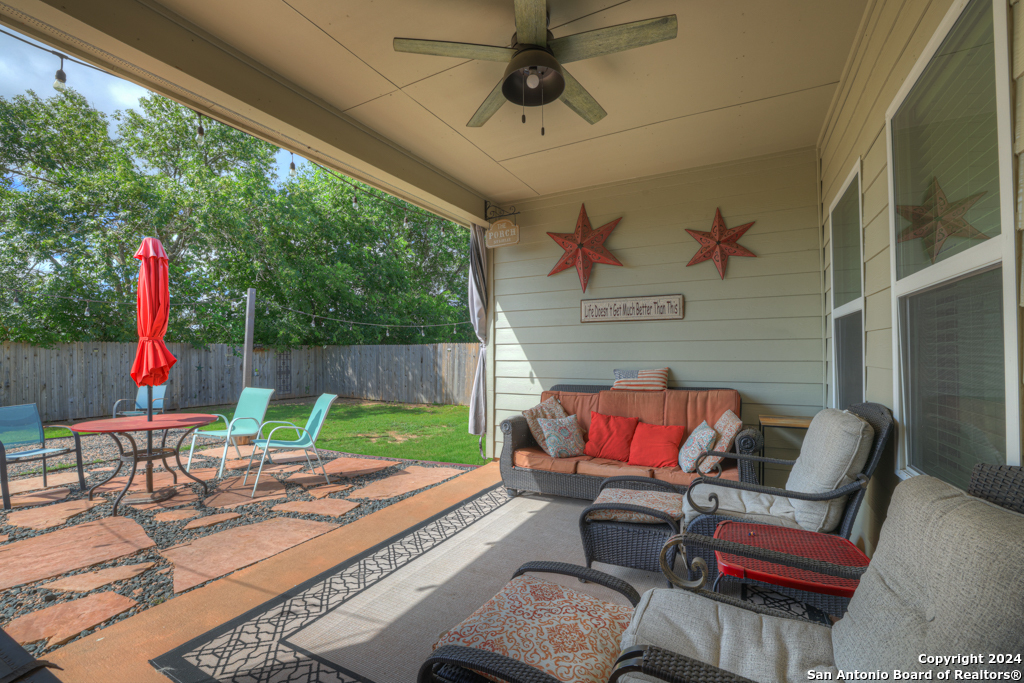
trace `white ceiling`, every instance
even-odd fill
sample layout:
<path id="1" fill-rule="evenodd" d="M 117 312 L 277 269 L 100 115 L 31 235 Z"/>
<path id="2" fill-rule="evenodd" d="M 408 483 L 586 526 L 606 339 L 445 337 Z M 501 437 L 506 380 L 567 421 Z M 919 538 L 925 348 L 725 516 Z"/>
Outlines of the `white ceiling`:
<path id="1" fill-rule="evenodd" d="M 527 124 L 520 123 L 521 110 L 508 103 L 482 128 L 466 128 L 466 122 L 503 74 L 504 64 L 393 52 L 392 38 L 399 36 L 508 46 L 515 27 L 511 0 L 136 0 L 177 15 L 288 82 L 333 106 L 395 147 L 402 148 L 480 196 L 503 203 L 534 196 L 814 145 L 861 18 L 867 0 L 549 0 L 550 27 L 555 37 L 667 14 L 677 14 L 680 33 L 675 40 L 571 64 L 567 68 L 609 113 L 597 124 L 589 125 L 558 101 L 544 108 L 546 135 L 540 136 L 540 110 L 527 109 Z"/>

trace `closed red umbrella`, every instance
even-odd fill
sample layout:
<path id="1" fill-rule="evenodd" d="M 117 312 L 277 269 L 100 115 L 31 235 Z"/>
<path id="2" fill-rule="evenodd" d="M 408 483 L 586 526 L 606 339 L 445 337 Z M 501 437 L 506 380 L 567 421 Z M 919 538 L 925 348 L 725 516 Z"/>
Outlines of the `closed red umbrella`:
<path id="1" fill-rule="evenodd" d="M 159 239 L 146 237 L 134 257 L 140 260 L 139 282 L 137 298 L 137 327 L 139 338 L 136 357 L 130 375 L 139 387 L 161 385 L 167 381 L 169 370 L 176 362 L 176 358 L 170 353 L 163 340 L 168 324 L 169 305 L 168 258 Z M 150 394 L 148 417 L 152 418 L 152 398 Z"/>

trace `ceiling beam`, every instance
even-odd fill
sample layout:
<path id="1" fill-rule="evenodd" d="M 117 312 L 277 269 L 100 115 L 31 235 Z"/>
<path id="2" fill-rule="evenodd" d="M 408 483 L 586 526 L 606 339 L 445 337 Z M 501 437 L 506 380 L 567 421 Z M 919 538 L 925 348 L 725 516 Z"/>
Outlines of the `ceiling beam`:
<path id="1" fill-rule="evenodd" d="M 210 116 L 464 225 L 483 222 L 483 196 L 361 124 L 334 107 L 156 3 L 140 0 L 0 0 L 0 21 L 21 32 Z"/>

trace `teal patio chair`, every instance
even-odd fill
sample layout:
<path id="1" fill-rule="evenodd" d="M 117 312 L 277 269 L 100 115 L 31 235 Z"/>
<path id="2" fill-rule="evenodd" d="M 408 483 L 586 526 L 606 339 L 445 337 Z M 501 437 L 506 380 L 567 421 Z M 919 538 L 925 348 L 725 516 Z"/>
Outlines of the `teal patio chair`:
<path id="1" fill-rule="evenodd" d="M 24 404 L 22 405 L 0 407 L 0 493 L 4 509 L 11 509 L 7 467 L 8 463 L 42 461 L 43 488 L 47 486 L 46 459 L 60 456 L 72 453 L 76 454 L 80 490 L 85 490 L 85 480 L 80 436 L 73 431 L 75 448 L 47 448 L 44 430 L 36 404 Z M 14 451 L 8 449 L 28 445 L 38 445 L 38 447 Z"/>
<path id="2" fill-rule="evenodd" d="M 127 410 L 118 410 L 118 406 L 122 403 L 131 401 L 134 399 L 121 399 L 116 402 L 113 409 L 113 418 L 117 418 L 121 416 L 142 416 L 147 415 L 148 401 L 148 387 L 142 386 L 138 388 L 137 394 L 131 409 Z M 153 413 L 158 414 L 163 413 L 167 386 L 166 385 L 152 386 L 153 394 Z"/>
<path id="3" fill-rule="evenodd" d="M 303 450 L 308 463 L 315 473 L 315 469 L 307 453 L 311 448 L 329 485 L 330 481 L 315 445 L 317 439 L 331 405 L 339 396 L 324 393 L 317 399 L 304 429 L 290 422 L 265 422 L 264 426 L 274 424 L 284 425 L 272 428 L 266 439 L 258 438 L 254 440 L 254 446 L 243 482 L 245 485 L 257 448 L 262 447 L 263 451 L 260 464 L 255 480 L 252 495 L 254 497 L 264 462 L 271 449 Z M 293 440 L 274 439 L 274 433 L 279 430 L 295 430 L 297 439 Z"/>
<path id="4" fill-rule="evenodd" d="M 194 432 L 185 471 L 190 471 L 196 438 L 200 435 L 215 438 L 225 438 L 225 444 L 217 477 L 223 476 L 228 448 L 233 445 L 239 458 L 243 457 L 238 447 L 236 439 L 242 437 L 257 437 L 264 423 L 264 417 L 274 390 L 248 387 L 242 390 L 237 406 L 230 421 L 223 415 L 216 415 L 225 422 L 227 428 L 222 430 L 198 431 Z"/>

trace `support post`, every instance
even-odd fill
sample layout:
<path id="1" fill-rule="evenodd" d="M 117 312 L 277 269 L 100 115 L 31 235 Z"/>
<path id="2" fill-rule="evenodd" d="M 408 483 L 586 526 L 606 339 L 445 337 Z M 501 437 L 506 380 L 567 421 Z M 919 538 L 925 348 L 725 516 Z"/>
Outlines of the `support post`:
<path id="1" fill-rule="evenodd" d="M 254 345 L 254 329 L 256 292 L 255 288 L 249 288 L 247 292 L 246 316 L 243 360 L 242 383 L 243 388 L 252 386 L 254 353 L 253 349 Z"/>

